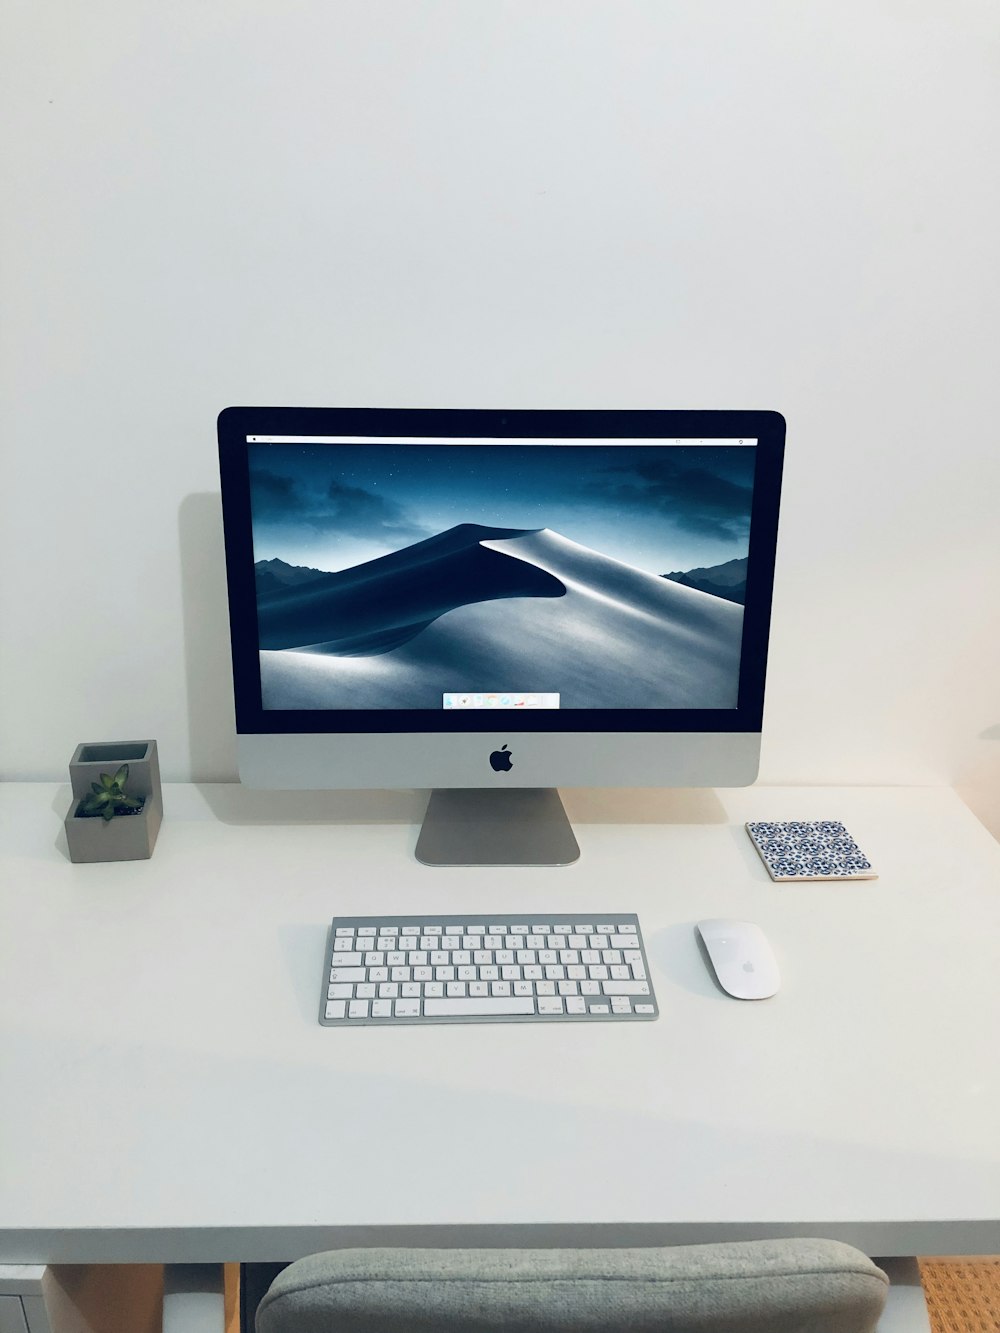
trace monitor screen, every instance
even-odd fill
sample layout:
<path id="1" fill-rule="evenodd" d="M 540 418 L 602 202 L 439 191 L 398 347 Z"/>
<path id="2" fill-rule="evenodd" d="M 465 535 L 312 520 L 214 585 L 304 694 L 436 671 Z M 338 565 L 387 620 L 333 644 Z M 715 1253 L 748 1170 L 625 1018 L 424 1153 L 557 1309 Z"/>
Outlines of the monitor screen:
<path id="1" fill-rule="evenodd" d="M 499 781 L 488 760 L 500 749 L 518 756 L 499 780 L 512 786 L 722 784 L 753 780 L 762 714 L 784 432 L 783 418 L 772 412 L 390 410 L 229 408 L 219 416 L 219 435 L 237 726 L 241 741 L 241 774 L 260 785 L 485 786 Z"/>
<path id="2" fill-rule="evenodd" d="M 583 441 L 465 439 L 432 441 L 249 438 L 248 453 L 262 706 L 263 710 L 655 710 L 736 709 L 757 440 Z"/>

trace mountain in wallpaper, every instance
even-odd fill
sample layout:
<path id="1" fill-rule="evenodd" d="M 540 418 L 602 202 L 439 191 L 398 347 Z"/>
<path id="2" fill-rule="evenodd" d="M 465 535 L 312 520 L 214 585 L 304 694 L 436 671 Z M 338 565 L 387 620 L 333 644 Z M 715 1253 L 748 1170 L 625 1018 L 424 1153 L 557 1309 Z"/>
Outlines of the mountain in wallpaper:
<path id="1" fill-rule="evenodd" d="M 528 530 L 462 524 L 389 554 L 335 574 L 291 566 L 279 560 L 258 562 L 258 616 L 263 704 L 266 709 L 339 708 L 441 708 L 444 691 L 503 690 L 559 693 L 561 708 L 732 708 L 736 706 L 743 611 L 733 601 L 636 568 L 546 529 Z"/>
<path id="2" fill-rule="evenodd" d="M 742 605 L 745 604 L 747 557 L 740 559 L 734 559 L 712 567 L 701 567 L 682 572 L 676 571 L 663 576 L 679 583 Z"/>

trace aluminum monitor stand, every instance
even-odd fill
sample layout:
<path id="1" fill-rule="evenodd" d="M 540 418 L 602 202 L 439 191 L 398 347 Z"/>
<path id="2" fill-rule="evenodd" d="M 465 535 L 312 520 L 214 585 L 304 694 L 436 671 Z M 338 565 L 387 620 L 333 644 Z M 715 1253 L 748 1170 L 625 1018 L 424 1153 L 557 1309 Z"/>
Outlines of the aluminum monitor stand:
<path id="1" fill-rule="evenodd" d="M 430 866 L 559 866 L 571 864 L 580 857 L 579 847 L 557 791 L 551 788 L 523 788 L 501 791 L 486 789 L 436 789 L 432 792 L 415 850 L 417 860 Z"/>

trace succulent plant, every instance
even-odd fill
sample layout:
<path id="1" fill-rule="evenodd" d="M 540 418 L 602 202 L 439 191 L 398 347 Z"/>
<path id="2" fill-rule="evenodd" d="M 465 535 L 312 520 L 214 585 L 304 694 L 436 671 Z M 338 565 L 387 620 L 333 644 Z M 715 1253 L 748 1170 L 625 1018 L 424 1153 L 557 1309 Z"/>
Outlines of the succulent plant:
<path id="1" fill-rule="evenodd" d="M 82 799 L 79 814 L 90 817 L 99 815 L 106 821 L 110 821 L 117 815 L 131 814 L 141 809 L 144 803 L 142 798 L 136 798 L 126 794 L 125 787 L 129 773 L 128 764 L 123 764 L 113 776 L 106 773 L 101 774 L 99 783 L 91 783 L 92 790 Z"/>

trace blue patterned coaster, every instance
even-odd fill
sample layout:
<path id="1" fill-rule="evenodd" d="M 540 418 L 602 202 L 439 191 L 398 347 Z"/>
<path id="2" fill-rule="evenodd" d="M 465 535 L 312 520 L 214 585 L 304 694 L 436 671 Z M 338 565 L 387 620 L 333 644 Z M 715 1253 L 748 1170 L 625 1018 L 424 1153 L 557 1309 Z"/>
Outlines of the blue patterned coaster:
<path id="1" fill-rule="evenodd" d="M 746 828 L 770 875 L 775 881 L 849 879 L 875 879 L 877 875 L 869 861 L 839 821 L 802 821 L 770 822 L 754 821 L 746 823 Z"/>

